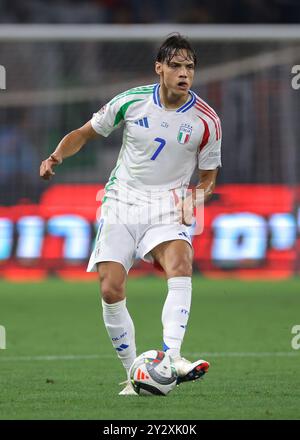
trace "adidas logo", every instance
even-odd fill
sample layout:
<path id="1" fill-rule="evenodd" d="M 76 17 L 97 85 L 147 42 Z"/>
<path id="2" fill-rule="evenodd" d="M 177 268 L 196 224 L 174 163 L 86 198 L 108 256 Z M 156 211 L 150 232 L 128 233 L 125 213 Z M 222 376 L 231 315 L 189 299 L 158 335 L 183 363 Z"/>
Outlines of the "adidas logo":
<path id="1" fill-rule="evenodd" d="M 139 125 L 146 128 L 149 128 L 148 120 L 147 117 L 142 118 L 144 119 L 140 119 L 134 122 L 137 125 Z"/>
<path id="2" fill-rule="evenodd" d="M 150 379 L 150 377 L 146 374 L 139 368 L 137 371 L 137 380 L 141 380 Z"/>
<path id="3" fill-rule="evenodd" d="M 183 236 L 185 236 L 183 237 L 189 238 L 188 234 L 185 232 L 181 232 L 177 234 Z"/>
<path id="4" fill-rule="evenodd" d="M 129 345 L 123 344 L 119 345 L 121 346 L 116 347 L 117 352 L 118 351 L 122 351 L 129 347 Z"/>

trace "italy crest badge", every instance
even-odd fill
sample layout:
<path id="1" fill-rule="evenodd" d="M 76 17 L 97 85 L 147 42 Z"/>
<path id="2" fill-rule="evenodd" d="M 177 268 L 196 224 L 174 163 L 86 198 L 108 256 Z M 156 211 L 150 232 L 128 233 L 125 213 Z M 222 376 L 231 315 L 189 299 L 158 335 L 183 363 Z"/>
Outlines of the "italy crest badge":
<path id="1" fill-rule="evenodd" d="M 188 143 L 192 133 L 192 126 L 186 123 L 180 126 L 178 134 L 177 139 L 180 144 L 184 144 Z"/>

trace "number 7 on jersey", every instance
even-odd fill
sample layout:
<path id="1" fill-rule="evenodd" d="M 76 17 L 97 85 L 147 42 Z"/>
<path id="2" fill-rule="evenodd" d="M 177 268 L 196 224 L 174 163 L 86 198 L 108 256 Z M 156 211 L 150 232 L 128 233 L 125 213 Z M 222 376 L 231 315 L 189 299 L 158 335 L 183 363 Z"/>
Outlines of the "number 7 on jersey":
<path id="1" fill-rule="evenodd" d="M 160 144 L 157 149 L 154 153 L 151 158 L 151 160 L 155 160 L 166 144 L 166 141 L 163 139 L 158 137 L 153 140 L 157 142 Z"/>

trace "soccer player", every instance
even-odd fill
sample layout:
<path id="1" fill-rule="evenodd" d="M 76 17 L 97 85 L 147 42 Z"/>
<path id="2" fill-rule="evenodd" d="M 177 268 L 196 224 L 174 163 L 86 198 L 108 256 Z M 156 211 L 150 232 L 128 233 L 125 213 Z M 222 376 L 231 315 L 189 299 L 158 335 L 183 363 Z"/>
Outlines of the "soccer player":
<path id="1" fill-rule="evenodd" d="M 218 168 L 221 164 L 221 132 L 220 121 L 214 110 L 191 89 L 196 65 L 196 55 L 188 40 L 176 33 L 167 38 L 160 47 L 155 61 L 155 69 L 160 83 L 133 88 L 118 95 L 102 108 L 84 125 L 66 135 L 49 158 L 42 162 L 40 172 L 41 178 L 48 179 L 55 175 L 53 168 L 66 158 L 78 152 L 88 140 L 101 136 L 107 137 L 114 130 L 123 125 L 123 142 L 117 163 L 105 188 L 105 195 L 102 202 L 100 223 L 95 245 L 87 271 L 98 271 L 101 291 L 104 323 L 113 346 L 127 373 L 136 357 L 135 332 L 134 325 L 126 306 L 125 285 L 128 273 L 136 257 L 158 264 L 163 268 L 167 279 L 168 292 L 162 312 L 163 336 L 163 349 L 173 358 L 179 383 L 200 378 L 208 371 L 209 363 L 203 360 L 191 362 L 181 357 L 181 348 L 191 307 L 193 250 L 188 228 L 193 218 L 193 208 L 209 198 L 214 190 Z M 199 172 L 198 190 L 188 194 L 187 189 L 196 164 Z M 127 375 L 126 387 L 118 394 L 129 395 L 135 394 Z"/>

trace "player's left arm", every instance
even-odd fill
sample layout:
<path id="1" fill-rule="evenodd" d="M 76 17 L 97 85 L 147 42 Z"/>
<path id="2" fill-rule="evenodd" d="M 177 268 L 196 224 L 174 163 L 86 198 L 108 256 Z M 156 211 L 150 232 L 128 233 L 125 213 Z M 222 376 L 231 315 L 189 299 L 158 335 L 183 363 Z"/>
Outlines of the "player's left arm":
<path id="1" fill-rule="evenodd" d="M 213 192 L 216 185 L 216 180 L 218 172 L 218 168 L 211 170 L 199 170 L 199 182 L 189 195 L 182 201 L 181 200 L 177 206 L 180 212 L 181 209 L 181 223 L 185 224 L 186 226 L 190 226 L 193 222 L 194 208 L 204 203 L 211 198 Z"/>
<path id="2" fill-rule="evenodd" d="M 186 197 L 184 201 L 182 201 L 182 222 L 186 225 L 191 225 L 193 221 L 193 216 L 194 208 L 203 204 L 211 197 L 215 188 L 218 169 L 221 165 L 221 126 L 218 118 L 215 123 L 211 122 L 206 124 L 207 135 L 205 140 L 205 144 L 201 146 L 198 156 L 198 165 L 199 179 L 198 183 L 190 195 Z"/>
<path id="3" fill-rule="evenodd" d="M 204 138 L 201 142 L 198 155 L 198 163 L 199 181 L 192 193 L 193 207 L 195 207 L 207 201 L 212 195 L 216 185 L 216 181 L 218 170 L 222 165 L 221 160 L 221 146 L 222 138 L 221 123 L 216 113 L 214 119 L 211 118 L 210 121 L 206 121 L 205 127 Z"/>
<path id="4" fill-rule="evenodd" d="M 216 180 L 218 172 L 218 168 L 211 170 L 199 170 L 199 181 L 195 188 L 193 189 L 192 193 L 192 197 L 193 207 L 199 206 L 201 203 L 205 202 L 210 199 L 214 191 L 216 184 Z"/>

